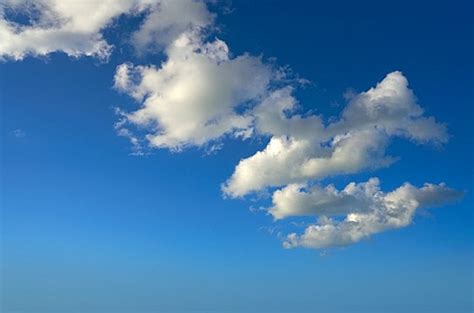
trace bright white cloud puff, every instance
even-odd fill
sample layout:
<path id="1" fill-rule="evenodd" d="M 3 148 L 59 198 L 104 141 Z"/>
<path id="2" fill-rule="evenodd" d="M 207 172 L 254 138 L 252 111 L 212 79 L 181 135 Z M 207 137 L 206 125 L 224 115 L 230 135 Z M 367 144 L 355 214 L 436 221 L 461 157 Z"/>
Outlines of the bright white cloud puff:
<path id="1" fill-rule="evenodd" d="M 91 56 L 106 59 L 110 56 L 113 46 L 104 39 L 102 34 L 103 30 L 110 26 L 117 18 L 123 15 L 136 15 L 142 13 L 146 15 L 145 20 L 137 31 L 132 34 L 132 43 L 139 49 L 144 49 L 158 44 L 165 45 L 172 41 L 180 34 L 188 29 L 205 27 L 212 22 L 213 17 L 207 9 L 204 2 L 184 0 L 85 0 L 77 1 L 53 0 L 4 0 L 0 5 L 0 57 L 10 59 L 20 60 L 29 55 L 34 56 L 44 56 L 54 52 L 63 52 L 72 57 Z"/>
<path id="2" fill-rule="evenodd" d="M 343 111 L 340 119 L 325 126 L 319 116 L 300 117 L 288 115 L 296 102 L 289 92 L 275 91 L 281 95 L 270 94 L 267 99 L 255 108 L 254 112 L 259 130 L 272 136 L 266 148 L 247 158 L 240 161 L 231 177 L 223 186 L 223 192 L 232 197 L 237 197 L 269 187 L 273 187 L 336 175 L 356 173 L 365 169 L 383 167 L 391 164 L 396 158 L 385 155 L 385 148 L 392 136 L 404 137 L 420 143 L 445 143 L 448 138 L 445 125 L 438 123 L 431 117 L 424 117 L 422 108 L 417 104 L 413 92 L 409 89 L 407 80 L 401 72 L 392 72 L 373 88 L 354 96 Z"/>
<path id="3" fill-rule="evenodd" d="M 377 178 L 361 184 L 351 183 L 339 192 L 333 185 L 323 188 L 313 184 L 323 178 L 389 166 L 398 158 L 385 153 L 392 137 L 399 137 L 423 144 L 442 144 L 448 141 L 447 126 L 425 115 L 404 75 L 397 71 L 390 73 L 374 87 L 352 96 L 338 118 L 330 122 L 325 121 L 322 116 L 296 113 L 300 106 L 293 94 L 295 86 L 283 71 L 257 57 L 246 54 L 233 56 L 225 42 L 216 38 L 209 40 L 209 31 L 213 28 L 215 16 L 208 10 L 205 1 L 183 0 L 124 0 L 118 1 L 6 0 L 0 7 L 0 58 L 20 60 L 28 56 L 43 56 L 53 52 L 63 52 L 73 57 L 92 56 L 107 60 L 114 47 L 104 39 L 102 32 L 121 16 L 143 15 L 143 20 L 130 37 L 130 42 L 138 54 L 162 51 L 166 59 L 159 65 L 137 65 L 126 63 L 117 66 L 114 81 L 115 88 L 137 101 L 137 109 L 130 112 L 118 111 L 121 117 L 115 126 L 119 135 L 129 138 L 137 154 L 141 153 L 143 143 L 150 147 L 180 151 L 188 147 L 202 147 L 228 136 L 239 138 L 260 137 L 270 139 L 265 148 L 239 162 L 230 178 L 222 186 L 223 195 L 231 198 L 242 197 L 254 192 L 277 189 L 272 195 L 273 206 L 267 210 L 276 220 L 294 216 L 319 216 L 317 224 L 309 226 L 302 234 L 291 233 L 284 241 L 284 247 L 322 248 L 352 244 L 380 232 L 410 225 L 417 208 L 449 203 L 460 197 L 460 193 L 443 185 L 426 184 L 419 189 L 407 183 L 390 193 L 381 192 Z M 15 18 L 20 15 L 28 21 L 21 23 Z M 139 129 L 146 134 L 142 137 L 135 133 Z"/>
<path id="4" fill-rule="evenodd" d="M 149 129 L 149 133 L 146 137 L 151 146 L 176 150 L 189 146 L 201 146 L 226 134 L 237 136 L 246 135 L 253 122 L 252 116 L 248 113 L 237 114 L 237 110 L 244 109 L 246 104 L 257 100 L 265 95 L 273 77 L 272 69 L 256 57 L 245 55 L 230 59 L 227 45 L 222 41 L 217 39 L 211 42 L 202 42 L 199 32 L 185 32 L 175 39 L 166 49 L 167 60 L 158 68 L 154 66 L 134 66 L 130 64 L 123 64 L 118 67 L 115 77 L 115 87 L 119 90 L 126 92 L 142 104 L 142 108 L 125 115 L 130 123 Z"/>
<path id="5" fill-rule="evenodd" d="M 290 185 L 272 195 L 274 206 L 268 211 L 276 218 L 282 218 L 288 216 L 315 215 L 319 217 L 317 223 L 306 228 L 303 234 L 290 233 L 283 242 L 286 248 L 302 247 L 311 248 L 323 248 L 349 245 L 384 231 L 408 226 L 412 221 L 415 213 L 418 208 L 438 206 L 455 201 L 461 197 L 463 193 L 452 189 L 443 184 L 435 185 L 426 183 L 422 188 L 417 188 L 408 183 L 388 193 L 381 192 L 378 178 L 372 178 L 367 182 L 358 184 L 350 183 L 342 190 L 338 192 L 332 185 L 325 188 L 315 187 L 303 190 L 301 186 Z M 341 221 L 330 216 L 345 215 Z"/>

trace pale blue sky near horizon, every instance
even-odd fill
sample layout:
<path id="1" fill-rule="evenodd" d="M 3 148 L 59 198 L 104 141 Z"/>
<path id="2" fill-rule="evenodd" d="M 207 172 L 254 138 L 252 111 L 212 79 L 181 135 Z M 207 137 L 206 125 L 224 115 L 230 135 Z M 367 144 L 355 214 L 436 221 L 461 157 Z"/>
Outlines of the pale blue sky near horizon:
<path id="1" fill-rule="evenodd" d="M 125 46 L 114 51 L 106 63 L 90 57 L 71 58 L 60 52 L 42 58 L 26 57 L 22 61 L 0 61 L 0 92 L 1 290 L 0 307 L 4 313 L 211 312 L 305 313 L 309 312 L 460 313 L 473 311 L 473 129 L 474 81 L 472 5 L 469 1 L 401 1 L 386 3 L 378 1 L 256 1 L 234 0 L 210 4 L 210 10 L 216 13 L 217 36 L 227 43 L 234 56 L 248 52 L 290 67 L 295 74 L 312 82 L 295 91 L 302 108 L 329 117 L 340 114 L 346 91 L 364 92 L 396 69 L 405 75 L 425 113 L 448 125 L 449 142 L 439 147 L 422 145 L 395 138 L 386 150 L 401 159 L 389 167 L 324 180 L 341 188 L 351 181 L 361 182 L 378 176 L 383 190 L 392 190 L 407 181 L 418 187 L 426 182 L 441 183 L 465 192 L 463 199 L 451 205 L 420 211 L 410 226 L 380 233 L 347 247 L 318 250 L 300 248 L 284 249 L 276 232 L 292 225 L 273 221 L 272 217 L 249 208 L 269 205 L 270 198 L 229 199 L 223 196 L 220 186 L 231 175 L 237 162 L 266 147 L 267 139 L 236 140 L 225 137 L 222 149 L 209 155 L 204 149 L 192 148 L 177 152 L 157 148 L 142 156 L 132 155 L 130 142 L 116 134 L 114 107 L 133 108 L 138 103 L 113 88 L 113 77 L 119 63 L 159 64 L 164 60 L 161 54 L 138 56 Z M 137 27 L 137 19 L 104 34 L 113 45 L 121 45 L 120 32 Z"/>

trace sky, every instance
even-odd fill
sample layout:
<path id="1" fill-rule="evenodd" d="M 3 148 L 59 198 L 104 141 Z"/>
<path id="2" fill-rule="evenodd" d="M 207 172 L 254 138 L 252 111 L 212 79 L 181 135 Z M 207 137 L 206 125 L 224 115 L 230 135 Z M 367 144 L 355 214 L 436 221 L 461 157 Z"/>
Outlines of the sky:
<path id="1" fill-rule="evenodd" d="M 111 0 L 107 1 L 7 0 L 0 1 L 0 207 L 1 211 L 0 308 L 4 313 L 235 312 L 267 313 L 352 312 L 473 312 L 473 217 L 472 213 L 473 159 L 473 45 L 472 4 L 466 1 L 380 3 L 376 1 L 271 1 Z"/>

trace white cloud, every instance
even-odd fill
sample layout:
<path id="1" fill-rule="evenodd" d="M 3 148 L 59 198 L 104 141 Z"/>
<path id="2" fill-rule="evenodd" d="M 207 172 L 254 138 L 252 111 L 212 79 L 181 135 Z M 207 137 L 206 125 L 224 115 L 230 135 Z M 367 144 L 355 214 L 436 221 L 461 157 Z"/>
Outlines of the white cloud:
<path id="1" fill-rule="evenodd" d="M 257 132 L 261 135 L 270 135 L 275 137 L 290 136 L 293 138 L 302 140 L 312 138 L 322 140 L 325 138 L 324 126 L 320 116 L 312 115 L 304 117 L 293 112 L 298 108 L 298 101 L 292 95 L 294 89 L 291 85 L 268 92 L 268 94 L 258 106 L 256 106 L 252 113 L 255 118 L 255 125 Z"/>
<path id="2" fill-rule="evenodd" d="M 273 197 L 274 206 L 270 209 L 270 213 L 280 219 L 288 216 L 319 215 L 318 223 L 307 227 L 302 235 L 294 233 L 289 234 L 282 245 L 287 248 L 301 247 L 312 248 L 323 248 L 349 245 L 368 238 L 372 235 L 392 229 L 405 227 L 411 224 L 417 208 L 438 206 L 455 201 L 462 196 L 462 192 L 454 190 L 442 184 L 425 184 L 421 189 L 407 183 L 389 193 L 385 193 L 380 190 L 378 179 L 372 179 L 365 183 L 358 184 L 352 183 L 348 185 L 340 192 L 331 186 L 325 188 L 315 187 L 305 192 L 300 186 L 291 185 L 282 190 L 275 193 Z M 327 217 L 331 215 L 346 215 L 343 220 Z"/>
<path id="3" fill-rule="evenodd" d="M 20 60 L 27 56 L 44 56 L 54 52 L 63 52 L 72 57 L 89 56 L 106 59 L 110 56 L 113 46 L 104 39 L 103 31 L 113 23 L 120 15 L 134 15 L 144 13 L 144 20 L 137 31 L 132 34 L 132 43 L 139 52 L 152 45 L 166 44 L 181 33 L 192 28 L 197 29 L 206 27 L 212 22 L 213 16 L 208 11 L 203 1 L 181 0 L 87 0 L 76 1 L 56 0 L 4 0 L 0 6 L 0 57 Z M 26 17 L 27 23 L 17 21 L 19 15 Z"/>
<path id="4" fill-rule="evenodd" d="M 0 56 L 20 60 L 28 55 L 37 56 L 43 56 L 53 52 L 60 51 L 74 57 L 85 55 L 107 59 L 113 47 L 102 38 L 101 30 L 111 23 L 112 19 L 123 13 L 128 12 L 132 8 L 134 1 L 116 1 L 112 0 L 98 1 L 91 0 L 75 1 L 49 0 L 40 0 L 36 1 L 6 1 L 1 5 L 0 18 Z M 7 12 L 19 13 L 28 16 L 29 24 L 16 23 L 7 17 Z"/>
<path id="5" fill-rule="evenodd" d="M 259 191 L 267 187 L 273 187 L 285 185 L 291 183 L 299 183 L 314 179 L 320 179 L 333 175 L 355 173 L 363 169 L 376 168 L 390 165 L 395 158 L 384 156 L 386 137 L 384 133 L 376 130 L 366 131 L 352 132 L 336 137 L 331 141 L 330 146 L 322 146 L 317 142 L 306 139 L 297 139 L 290 137 L 272 137 L 266 148 L 250 157 L 240 161 L 231 177 L 223 187 L 224 193 L 232 197 L 239 197 L 255 191 Z"/>
<path id="6" fill-rule="evenodd" d="M 254 110 L 258 129 L 264 133 L 273 135 L 267 147 L 252 156 L 240 161 L 231 177 L 223 186 L 224 193 L 232 197 L 237 197 L 269 187 L 281 186 L 292 183 L 303 183 L 307 181 L 335 175 L 355 173 L 363 170 L 389 166 L 396 158 L 385 155 L 385 147 L 392 136 L 402 136 L 421 143 L 445 143 L 448 138 L 445 125 L 437 123 L 432 117 L 424 117 L 422 108 L 417 104 L 413 92 L 409 89 L 407 79 L 399 72 L 394 72 L 389 74 L 375 87 L 353 97 L 343 111 L 340 119 L 324 127 L 319 116 L 310 116 L 288 115 L 296 102 L 288 92 L 281 96 L 276 97 L 272 94 Z"/>
<path id="7" fill-rule="evenodd" d="M 138 31 L 133 34 L 132 41 L 138 53 L 142 53 L 147 50 L 156 48 L 160 49 L 167 46 L 182 34 L 191 30 L 198 31 L 206 28 L 212 24 L 214 20 L 214 16 L 208 10 L 206 4 L 202 1 L 176 0 L 170 0 L 166 1 L 161 1 L 158 5 L 149 7 L 149 13 L 140 27 Z M 148 1 L 151 3 L 154 1 Z"/>
<path id="8" fill-rule="evenodd" d="M 102 33 L 118 16 L 143 14 L 144 18 L 131 37 L 131 42 L 138 53 L 153 52 L 157 49 L 163 50 L 167 58 L 161 66 L 135 66 L 130 63 L 120 65 L 115 76 L 115 87 L 135 98 L 143 106 L 134 112 L 123 114 L 120 122 L 116 126 L 119 135 L 129 138 L 135 150 L 142 141 L 131 129 L 126 122 L 147 130 L 145 142 L 154 147 L 178 150 L 188 146 L 202 146 L 227 134 L 238 137 L 247 137 L 251 135 L 253 118 L 245 113 L 245 105 L 261 98 L 266 92 L 272 79 L 277 76 L 270 65 L 266 65 L 259 58 L 245 54 L 231 59 L 226 43 L 218 39 L 211 41 L 204 40 L 207 30 L 213 26 L 214 16 L 207 8 L 205 1 L 185 0 L 150 0 L 64 1 L 60 0 L 20 1 L 9 0 L 1 7 L 0 24 L 0 57 L 20 60 L 29 55 L 40 56 L 59 51 L 74 57 L 85 55 L 108 59 L 113 47 L 103 37 Z M 30 23 L 20 24 L 13 21 L 11 9 L 29 17 Z"/>
<path id="9" fill-rule="evenodd" d="M 409 225 L 417 208 L 442 204 L 458 198 L 461 194 L 441 184 L 416 188 L 408 183 L 389 193 L 381 192 L 377 178 L 361 184 L 351 183 L 339 192 L 334 186 L 322 187 L 314 186 L 314 182 L 330 176 L 353 173 L 389 166 L 398 158 L 387 155 L 385 151 L 392 137 L 402 137 L 418 143 L 442 144 L 448 141 L 446 126 L 425 115 L 404 75 L 397 71 L 390 73 L 374 87 L 358 94 L 352 93 L 347 96 L 348 102 L 336 121 L 326 123 L 321 116 L 310 113 L 300 115 L 301 108 L 294 94 L 295 85 L 283 71 L 257 57 L 245 54 L 234 57 L 224 41 L 209 36 L 214 27 L 215 17 L 208 9 L 204 0 L 88 0 L 74 1 L 52 0 L 4 0 L 0 6 L 0 59 L 20 60 L 28 56 L 44 56 L 54 52 L 62 52 L 73 57 L 92 56 L 107 60 L 114 46 L 104 39 L 103 32 L 121 16 L 143 16 L 143 20 L 130 35 L 130 43 L 138 54 L 162 51 L 166 59 L 159 65 L 135 65 L 129 62 L 117 66 L 113 87 L 133 98 L 138 104 L 138 108 L 128 112 L 116 110 L 120 117 L 115 126 L 118 135 L 129 139 L 134 154 L 143 155 L 147 147 L 169 149 L 175 151 L 194 146 L 206 148 L 210 154 L 222 148 L 221 138 L 228 136 L 239 138 L 258 137 L 269 139 L 265 148 L 239 162 L 230 178 L 221 186 L 225 196 L 238 197 L 270 188 L 283 187 L 272 194 L 273 206 L 267 211 L 277 220 L 292 216 L 319 216 L 319 222 L 308 227 L 303 234 L 289 234 L 284 246 L 318 248 L 351 244 L 380 232 Z M 27 22 L 17 22 L 26 17 Z"/>
<path id="10" fill-rule="evenodd" d="M 359 184 L 353 183 L 348 184 L 345 188 L 339 191 L 333 185 L 329 185 L 324 188 L 318 185 L 310 187 L 304 184 L 290 184 L 281 189 L 274 192 L 272 198 L 273 206 L 267 211 L 276 219 L 282 219 L 293 216 L 320 216 L 318 215 L 333 216 L 346 215 L 350 213 L 359 212 L 368 212 L 375 196 L 379 191 L 379 181 L 375 178 L 371 178 L 368 182 Z"/>
<path id="11" fill-rule="evenodd" d="M 389 135 L 403 136 L 419 143 L 433 142 L 438 144 L 447 142 L 448 138 L 445 124 L 437 123 L 433 117 L 423 117 L 424 110 L 417 104 L 417 100 L 413 92 L 408 86 L 408 80 L 401 72 L 396 71 L 389 74 L 380 82 L 374 87 L 365 92 L 352 96 L 348 105 L 344 110 L 342 114 L 341 120 L 330 125 L 328 129 L 330 133 L 336 133 L 374 128 L 382 129 Z"/>
<path id="12" fill-rule="evenodd" d="M 134 66 L 130 64 L 122 64 L 117 69 L 115 79 L 115 87 L 119 90 L 126 92 L 142 104 L 142 108 L 128 114 L 127 118 L 130 123 L 149 130 L 147 138 L 151 146 L 176 150 L 189 146 L 201 146 L 226 134 L 237 136 L 248 130 L 252 122 L 252 117 L 246 113 L 237 113 L 238 110 L 245 111 L 245 105 L 258 99 L 266 93 L 272 78 L 272 68 L 262 63 L 261 58 L 245 55 L 230 59 L 227 45 L 219 39 L 203 43 L 200 32 L 184 32 L 165 49 L 167 59 L 159 68 L 152 66 Z"/>

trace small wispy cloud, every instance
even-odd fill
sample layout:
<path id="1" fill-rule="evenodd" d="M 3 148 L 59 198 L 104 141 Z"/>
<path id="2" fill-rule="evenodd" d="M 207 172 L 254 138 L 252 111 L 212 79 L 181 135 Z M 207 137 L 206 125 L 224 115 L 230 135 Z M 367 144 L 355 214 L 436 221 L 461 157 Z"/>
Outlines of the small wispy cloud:
<path id="1" fill-rule="evenodd" d="M 16 130 L 12 130 L 10 133 L 13 137 L 18 138 L 23 138 L 27 136 L 25 135 L 27 135 L 25 131 L 21 129 L 14 129 Z"/>

